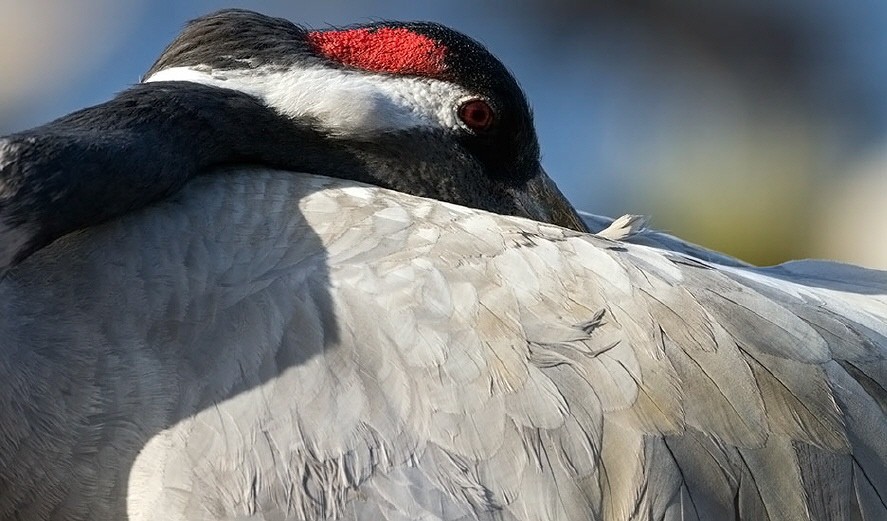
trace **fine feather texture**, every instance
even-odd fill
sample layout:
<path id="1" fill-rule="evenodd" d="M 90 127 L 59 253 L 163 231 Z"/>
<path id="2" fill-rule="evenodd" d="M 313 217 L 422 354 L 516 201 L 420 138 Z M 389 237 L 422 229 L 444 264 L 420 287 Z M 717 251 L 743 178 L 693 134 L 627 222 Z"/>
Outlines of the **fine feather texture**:
<path id="1" fill-rule="evenodd" d="M 758 269 L 655 232 L 639 230 L 622 242 L 343 181 L 283 172 L 245 170 L 198 178 L 165 203 L 59 240 L 10 271 L 0 285 L 0 412 L 19 416 L 0 420 L 0 519 L 259 520 L 306 519 L 385 520 L 779 520 L 887 518 L 887 273 L 814 260 Z"/>

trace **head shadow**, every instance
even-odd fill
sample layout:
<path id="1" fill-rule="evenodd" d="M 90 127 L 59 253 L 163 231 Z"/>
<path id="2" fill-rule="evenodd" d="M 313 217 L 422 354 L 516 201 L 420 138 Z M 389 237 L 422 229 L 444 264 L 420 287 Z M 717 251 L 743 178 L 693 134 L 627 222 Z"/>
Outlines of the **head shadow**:
<path id="1" fill-rule="evenodd" d="M 106 514 L 108 518 L 127 519 L 128 486 L 142 478 L 130 475 L 136 460 L 152 438 L 184 421 L 270 382 L 289 369 L 301 366 L 340 340 L 332 295 L 326 248 L 299 208 L 300 199 L 323 187 L 325 180 L 292 173 L 248 170 L 201 177 L 167 200 L 110 222 L 63 237 L 14 268 L 0 284 L 2 301 L 0 367 L 6 375 L 0 389 L 9 399 L 0 408 L 0 420 L 12 425 L 0 441 L 0 512 L 51 507 L 59 501 Z"/>

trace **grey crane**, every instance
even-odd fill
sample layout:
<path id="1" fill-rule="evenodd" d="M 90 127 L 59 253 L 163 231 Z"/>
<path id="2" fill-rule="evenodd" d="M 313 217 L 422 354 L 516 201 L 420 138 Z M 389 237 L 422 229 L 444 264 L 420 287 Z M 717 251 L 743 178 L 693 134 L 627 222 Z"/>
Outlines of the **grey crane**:
<path id="1" fill-rule="evenodd" d="M 387 22 L 317 32 L 244 10 L 212 14 L 189 24 L 138 84 L 109 102 L 0 140 L 0 417 L 0 519 L 257 520 L 876 520 L 887 519 L 887 273 L 829 262 L 804 260 L 761 269 L 647 229 L 636 219 L 579 218 L 541 169 L 529 107 L 508 71 L 475 41 L 437 24 Z"/>

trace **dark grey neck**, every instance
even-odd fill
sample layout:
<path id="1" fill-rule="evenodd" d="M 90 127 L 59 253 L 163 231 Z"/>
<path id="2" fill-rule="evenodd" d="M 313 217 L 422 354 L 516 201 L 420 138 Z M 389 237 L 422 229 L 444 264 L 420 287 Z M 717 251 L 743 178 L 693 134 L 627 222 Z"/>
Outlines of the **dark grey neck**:
<path id="1" fill-rule="evenodd" d="M 78 111 L 43 126 L 0 139 L 0 183 L 6 188 L 0 199 L 0 223 L 8 229 L 20 227 L 34 236 L 14 254 L 4 254 L 14 264 L 60 236 L 137 209 L 177 191 L 190 178 L 213 167 L 230 164 L 257 164 L 277 168 L 310 171 L 324 170 L 329 176 L 346 172 L 367 181 L 361 161 L 342 146 L 337 146 L 310 125 L 299 125 L 267 108 L 258 99 L 239 92 L 183 82 L 138 84 L 104 104 Z M 338 172 L 329 171 L 334 164 Z"/>
<path id="2" fill-rule="evenodd" d="M 430 131 L 374 135 L 372 140 L 352 140 L 331 137 L 308 121 L 294 121 L 265 106 L 259 99 L 237 91 L 184 82 L 154 82 L 134 86 L 106 103 L 79 111 L 45 125 L 0 140 L 0 227 L 0 273 L 64 234 L 134 211 L 178 191 L 189 178 L 225 165 L 256 165 L 354 180 L 408 193 L 506 214 L 520 214 L 499 181 L 483 174 L 481 165 L 452 138 Z M 9 230 L 18 235 L 16 241 L 2 236 Z"/>

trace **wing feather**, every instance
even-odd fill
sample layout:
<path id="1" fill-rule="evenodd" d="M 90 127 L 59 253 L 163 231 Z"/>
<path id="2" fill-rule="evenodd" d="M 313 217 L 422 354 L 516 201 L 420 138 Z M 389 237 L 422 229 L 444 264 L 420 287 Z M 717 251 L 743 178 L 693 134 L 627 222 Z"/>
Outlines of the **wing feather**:
<path id="1" fill-rule="evenodd" d="M 31 349 L 3 352 L 0 369 L 28 359 L 28 378 L 14 373 L 12 398 L 67 406 L 39 413 L 50 422 L 30 424 L 48 445 L 39 447 L 19 430 L 4 425 L 0 446 L 16 468 L 39 468 L 40 481 L 26 476 L 0 500 L 0 513 L 39 496 L 94 513 L 115 512 L 130 519 L 319 519 L 536 520 L 883 519 L 887 512 L 887 273 L 810 260 L 759 269 L 657 232 L 635 229 L 620 242 L 345 182 L 284 172 L 242 171 L 194 180 L 179 196 L 141 213 L 62 239 L 11 271 L 0 285 L 0 338 Z M 79 391 L 67 398 L 51 390 L 66 385 Z M 39 319 L 48 314 L 58 318 L 51 329 Z"/>

